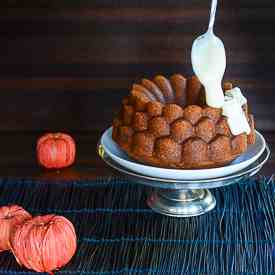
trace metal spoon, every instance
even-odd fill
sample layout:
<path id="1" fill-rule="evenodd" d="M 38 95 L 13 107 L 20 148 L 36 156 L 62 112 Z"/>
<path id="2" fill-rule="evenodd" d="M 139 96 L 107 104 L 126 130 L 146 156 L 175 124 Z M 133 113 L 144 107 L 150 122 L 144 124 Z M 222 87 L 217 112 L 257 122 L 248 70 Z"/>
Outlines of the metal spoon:
<path id="1" fill-rule="evenodd" d="M 217 0 L 212 0 L 211 6 L 210 17 L 208 29 L 208 31 L 213 33 L 213 29 L 215 21 L 216 12 L 217 6 Z"/>
<path id="2" fill-rule="evenodd" d="M 221 83 L 225 71 L 226 63 L 226 59 L 224 45 L 221 39 L 216 36 L 213 31 L 217 6 L 217 0 L 212 0 L 211 7 L 210 18 L 207 32 L 194 40 L 191 53 L 191 58 L 193 69 L 200 81 L 204 85 L 206 92 L 206 101 L 209 106 L 213 107 L 218 108 L 222 107 L 224 100 L 224 95 L 222 90 Z"/>

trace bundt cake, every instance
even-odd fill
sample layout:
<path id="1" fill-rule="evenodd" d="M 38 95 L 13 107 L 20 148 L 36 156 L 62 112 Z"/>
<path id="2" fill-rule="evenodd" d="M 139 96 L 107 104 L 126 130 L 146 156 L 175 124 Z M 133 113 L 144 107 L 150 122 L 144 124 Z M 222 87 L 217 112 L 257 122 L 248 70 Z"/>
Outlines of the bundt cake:
<path id="1" fill-rule="evenodd" d="M 154 166 L 169 168 L 189 169 L 208 168 L 222 166 L 230 162 L 247 150 L 248 145 L 255 143 L 255 132 L 253 116 L 249 114 L 247 104 L 242 106 L 251 130 L 249 134 L 244 133 L 237 135 L 232 134 L 226 118 L 222 113 L 222 109 L 213 108 L 206 105 L 204 89 L 196 76 L 186 78 L 178 73 L 169 78 L 159 75 L 152 80 L 146 79 L 142 79 L 141 83 L 133 85 L 130 95 L 123 99 L 122 106 L 120 111 L 113 121 L 113 125 L 112 138 L 130 157 L 137 161 Z M 228 82 L 223 85 L 224 91 L 229 90 L 233 88 L 231 83 Z"/>

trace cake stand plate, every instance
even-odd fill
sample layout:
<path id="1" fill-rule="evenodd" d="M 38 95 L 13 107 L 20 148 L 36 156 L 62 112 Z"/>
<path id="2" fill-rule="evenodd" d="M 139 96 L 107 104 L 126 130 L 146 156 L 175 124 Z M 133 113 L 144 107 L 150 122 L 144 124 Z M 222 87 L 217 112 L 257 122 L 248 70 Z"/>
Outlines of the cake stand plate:
<path id="1" fill-rule="evenodd" d="M 264 137 L 260 133 L 256 131 L 256 139 L 254 145 L 249 145 L 247 151 L 242 154 L 237 158 L 226 166 L 214 168 L 206 169 L 208 168 L 200 169 L 176 169 L 155 167 L 150 165 L 143 164 L 134 160 L 127 155 L 117 144 L 112 138 L 112 127 L 111 127 L 105 131 L 102 136 L 100 142 L 108 155 L 117 163 L 131 171 L 148 176 L 160 178 L 170 179 L 185 180 L 195 180 L 204 179 L 202 180 L 213 178 L 229 175 L 244 169 L 250 165 L 258 159 L 262 154 L 265 149 L 266 143 Z"/>
<path id="2" fill-rule="evenodd" d="M 100 141 L 97 148 L 100 157 L 105 161 L 105 163 L 128 178 L 133 182 L 152 187 L 152 190 L 149 195 L 147 201 L 148 206 L 156 212 L 169 216 L 180 217 L 188 217 L 201 215 L 206 213 L 214 208 L 216 204 L 216 200 L 212 194 L 208 189 L 222 187 L 236 183 L 253 176 L 259 171 L 270 157 L 270 150 L 267 144 L 261 156 L 249 166 L 242 170 L 226 176 L 196 180 L 192 179 L 188 180 L 167 179 L 148 176 L 134 172 L 122 166 L 109 155 L 104 148 L 104 147 Z"/>

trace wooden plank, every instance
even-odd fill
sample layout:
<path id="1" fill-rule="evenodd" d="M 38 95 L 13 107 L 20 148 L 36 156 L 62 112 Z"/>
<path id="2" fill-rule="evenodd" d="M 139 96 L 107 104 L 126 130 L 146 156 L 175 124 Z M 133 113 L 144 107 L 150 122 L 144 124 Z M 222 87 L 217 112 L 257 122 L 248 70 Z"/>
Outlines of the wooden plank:
<path id="1" fill-rule="evenodd" d="M 102 130 L 110 125 L 116 111 L 118 111 L 122 97 L 126 95 L 125 91 L 110 92 L 102 90 L 93 92 L 92 94 L 85 91 L 69 92 L 62 90 L 55 92 L 44 90 L 43 94 L 36 91 L 31 91 L 23 93 L 19 91 L 1 91 L 0 110 L 1 110 L 0 123 L 0 131 L 31 131 L 35 130 L 52 131 L 89 131 L 98 129 Z"/>
<path id="2" fill-rule="evenodd" d="M 109 77 L 107 82 L 104 78 L 90 77 L 49 77 L 38 78 L 31 77 L 33 78 L 0 78 L 0 92 L 3 93 L 8 90 L 14 90 L 15 93 L 28 93 L 31 91 L 39 93 L 45 90 L 49 93 L 53 93 L 64 90 L 70 92 L 72 91 L 79 92 L 79 91 L 88 93 L 103 90 L 110 93 L 115 92 L 118 90 L 129 91 L 133 83 L 139 83 L 142 78 L 134 77 L 117 77 L 113 78 Z M 229 77 L 227 77 L 223 80 L 232 82 L 233 86 L 237 86 L 241 88 L 245 95 L 248 96 L 250 100 L 258 101 L 260 103 L 264 103 L 274 96 L 274 83 L 272 80 L 262 81 L 256 78 L 248 79 L 230 76 L 228 72 Z M 190 76 L 181 71 L 176 72 L 181 73 L 186 77 Z M 168 77 L 171 75 L 163 73 Z"/>
<path id="3" fill-rule="evenodd" d="M 5 66 L 0 68 L 0 75 L 2 79 L 31 78 L 45 78 L 50 77 L 57 78 L 73 78 L 84 77 L 103 78 L 106 82 L 110 78 L 130 78 L 134 80 L 143 77 L 151 77 L 162 72 L 165 75 L 170 75 L 177 72 L 183 72 L 187 75 L 192 75 L 192 68 L 190 63 L 173 63 L 167 62 L 165 63 L 138 63 L 118 64 L 114 63 L 110 64 L 83 64 L 79 63 L 59 64 L 40 64 L 36 65 L 28 64 L 5 64 Z M 225 79 L 238 79 L 240 78 L 246 80 L 253 79 L 257 79 L 260 81 L 271 81 L 273 76 L 274 62 L 268 62 L 259 64 L 257 63 L 228 64 L 225 76 Z"/>
<path id="4" fill-rule="evenodd" d="M 199 34 L 203 32 L 207 23 L 207 13 L 204 18 L 198 17 L 197 20 L 191 18 L 187 20 L 183 17 L 170 20 L 166 20 L 162 17 L 157 15 L 153 19 L 149 17 L 147 18 L 140 17 L 128 18 L 119 17 L 107 20 L 103 19 L 99 19 L 91 17 L 85 20 L 80 18 L 72 19 L 56 17 L 51 18 L 47 16 L 43 17 L 26 18 L 14 17 L 0 17 L 0 34 L 5 36 L 24 35 L 44 35 L 49 34 L 69 35 L 72 33 L 77 32 L 81 34 L 92 35 L 133 33 L 138 34 L 149 33 L 153 34 L 158 33 L 172 33 Z M 263 18 L 251 21 L 246 17 L 233 17 L 217 18 L 217 33 L 227 33 L 232 35 L 236 35 L 248 32 L 268 35 L 274 33 L 271 23 L 275 21 L 270 13 Z"/>
<path id="5" fill-rule="evenodd" d="M 78 9 L 68 10 L 65 8 L 55 11 L 44 9 L 45 14 L 39 14 L 36 10 L 24 9 L 23 12 L 14 13 L 14 8 L 9 11 L 2 10 L 3 14 L 0 18 L 0 33 L 7 35 L 15 34 L 21 35 L 30 33 L 43 34 L 55 33 L 58 34 L 70 34 L 72 31 L 89 34 L 112 33 L 140 33 L 147 32 L 152 33 L 156 32 L 201 33 L 208 21 L 208 9 L 197 6 L 190 8 L 179 7 L 171 8 L 127 8 L 123 7 L 111 8 Z M 270 6 L 259 9 L 236 7 L 232 6 L 219 9 L 216 28 L 219 32 L 229 32 L 233 34 L 249 30 L 267 34 L 273 29 L 270 23 L 274 21 L 273 12 Z M 29 11 L 25 15 L 24 11 Z"/>
<path id="6" fill-rule="evenodd" d="M 69 131 L 84 131 L 103 130 L 108 127 L 111 123 L 115 113 L 120 108 L 122 98 L 128 94 L 129 89 L 121 89 L 113 90 L 109 89 L 103 90 L 94 90 L 90 92 L 86 89 L 82 90 L 74 89 L 63 89 L 55 90 L 51 89 L 27 89 L 24 91 L 16 89 L 1 90 L 0 111 L 1 109 L 0 124 L 0 131 L 33 131 L 38 130 L 49 131 L 58 131 L 62 130 Z M 268 90 L 248 90 L 242 89 L 249 100 L 249 104 L 256 120 L 258 130 L 274 130 L 274 120 L 275 114 L 273 88 Z M 266 97 L 261 95 L 267 93 Z"/>
<path id="7" fill-rule="evenodd" d="M 36 160 L 35 146 L 37 138 L 43 133 L 39 132 L 27 133 L 21 132 L 0 134 L 0 143 L 5 145 L 2 152 L 1 150 L 0 167 L 0 177 L 23 178 L 44 180 L 53 182 L 59 180 L 91 180 L 97 177 L 102 176 L 108 177 L 109 176 L 114 175 L 113 171 L 105 165 L 103 161 L 97 156 L 96 149 L 96 145 L 101 132 L 97 132 L 75 133 L 71 133 L 77 144 L 77 157 L 75 165 L 69 168 L 57 171 L 55 170 L 44 170 L 39 167 Z M 261 173 L 267 176 L 274 174 L 275 161 L 273 157 L 265 166 Z M 273 150 L 273 155 L 275 152 L 275 134 L 273 133 L 265 132 L 264 135 L 267 141 Z"/>
<path id="8" fill-rule="evenodd" d="M 114 8 L 121 7 L 130 7 L 134 8 L 143 7 L 151 8 L 158 7 L 183 7 L 188 8 L 196 6 L 204 7 L 208 7 L 210 5 L 206 1 L 196 0 L 187 1 L 187 0 L 182 1 L 172 0 L 168 1 L 162 0 L 157 1 L 155 0 L 148 1 L 144 0 L 134 0 L 130 1 L 124 0 L 92 0 L 94 1 L 86 0 L 81 0 L 77 1 L 71 0 L 65 0 L 53 1 L 55 0 L 41 1 L 29 0 L 27 6 L 25 2 L 24 4 L 20 1 L 13 0 L 11 1 L 1 2 L 0 6 L 4 11 L 4 9 L 8 10 L 8 8 L 16 9 L 16 12 L 24 11 L 27 13 L 27 9 L 32 9 L 43 13 L 43 10 L 48 9 L 54 10 L 66 7 L 68 9 L 74 9 L 82 7 L 89 8 L 101 8 L 110 7 Z"/>
<path id="9" fill-rule="evenodd" d="M 125 89 L 130 88 L 132 82 L 133 82 L 131 78 L 108 78 L 108 82 L 101 78 L 63 78 L 46 77 L 42 78 L 32 78 L 10 79 L 0 79 L 0 92 L 4 90 L 13 90 L 18 91 L 23 93 L 27 93 L 32 90 L 38 92 L 45 90 L 50 93 L 62 90 L 69 91 L 75 90 L 76 92 L 80 91 L 88 93 L 92 91 L 103 90 L 107 89 L 111 92 L 118 89 Z"/>
<path id="10" fill-rule="evenodd" d="M 33 9 L 37 12 L 45 13 L 49 10 L 55 10 L 67 8 L 67 9 L 86 8 L 109 8 L 126 7 L 137 8 L 142 7 L 151 8 L 164 7 L 191 8 L 198 7 L 204 9 L 208 8 L 210 4 L 208 1 L 194 0 L 184 0 L 180 1 L 176 0 L 153 0 L 149 1 L 145 0 L 134 0 L 130 1 L 126 0 L 81 0 L 77 1 L 71 0 L 61 0 L 57 1 L 53 0 L 43 1 L 29 0 L 26 4 L 19 0 L 15 0 L 11 1 L 4 1 L 0 3 L 1 10 L 8 10 L 12 9 L 19 13 L 25 12 L 27 13 L 29 9 Z M 240 2 L 238 1 L 221 1 L 219 4 L 221 8 L 244 8 L 248 7 L 253 8 L 272 7 L 274 5 L 274 1 L 270 0 L 262 0 L 261 2 L 254 0 L 244 0 Z"/>
<path id="11" fill-rule="evenodd" d="M 190 56 L 192 43 L 196 34 L 178 35 L 172 33 L 166 36 L 162 35 L 118 35 L 101 35 L 94 37 L 86 35 L 85 36 L 74 34 L 70 37 L 61 37 L 57 35 L 45 36 L 39 36 L 17 37 L 8 41 L 0 46 L 0 50 L 4 51 L 8 48 L 7 54 L 2 56 L 1 63 L 7 65 L 30 64 L 33 66 L 49 64 L 86 64 L 90 65 L 99 64 L 114 64 L 157 63 L 188 64 L 190 67 Z M 265 60 L 270 63 L 275 61 L 275 52 L 270 49 L 270 54 L 266 55 L 266 51 L 272 43 L 273 38 L 268 36 L 260 36 L 256 39 L 249 36 L 244 36 L 237 44 L 235 36 L 225 35 L 223 40 L 227 48 L 227 59 L 230 64 L 241 64 L 246 63 L 251 64 L 255 64 L 260 60 Z M 247 51 L 247 44 L 253 44 L 253 52 L 257 52 L 257 54 L 251 54 L 252 51 Z M 18 45 L 22 45 L 19 49 Z"/>

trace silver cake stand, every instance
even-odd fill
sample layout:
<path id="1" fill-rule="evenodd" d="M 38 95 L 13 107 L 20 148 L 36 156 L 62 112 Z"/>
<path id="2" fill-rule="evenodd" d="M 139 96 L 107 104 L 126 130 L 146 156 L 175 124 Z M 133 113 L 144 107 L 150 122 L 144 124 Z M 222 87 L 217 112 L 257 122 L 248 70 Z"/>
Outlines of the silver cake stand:
<path id="1" fill-rule="evenodd" d="M 162 178 L 156 178 L 133 172 L 124 167 L 123 167 L 108 155 L 101 143 L 99 143 L 97 148 L 99 156 L 105 161 L 105 163 L 128 178 L 133 182 L 151 187 L 152 190 L 149 195 L 147 201 L 148 206 L 154 210 L 154 211 L 164 215 L 178 217 L 188 217 L 201 215 L 206 213 L 214 208 L 216 204 L 215 198 L 208 189 L 223 187 L 236 183 L 253 176 L 258 172 L 259 172 L 270 156 L 270 150 L 267 144 L 265 150 L 258 160 L 245 169 L 233 174 L 227 176 L 203 180 L 174 180 Z"/>

